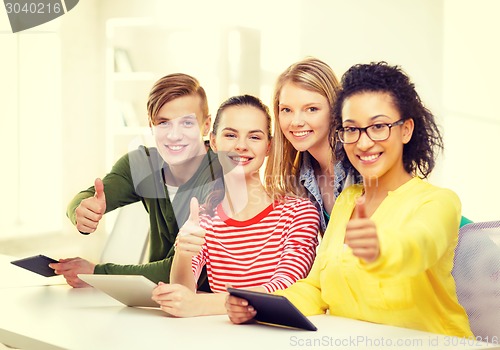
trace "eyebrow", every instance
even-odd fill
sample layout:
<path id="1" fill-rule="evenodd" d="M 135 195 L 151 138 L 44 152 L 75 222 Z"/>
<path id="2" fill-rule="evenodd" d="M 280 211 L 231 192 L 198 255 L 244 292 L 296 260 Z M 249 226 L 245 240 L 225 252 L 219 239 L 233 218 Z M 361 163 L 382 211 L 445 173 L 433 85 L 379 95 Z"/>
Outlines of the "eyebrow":
<path id="1" fill-rule="evenodd" d="M 376 115 L 370 118 L 370 120 L 375 120 L 377 118 L 382 117 L 391 118 L 386 115 L 382 114 L 377 114 L 379 115 Z M 351 119 L 347 119 L 342 122 L 342 123 L 351 122 L 351 123 L 355 123 L 355 121 Z"/>
<path id="2" fill-rule="evenodd" d="M 311 102 L 307 103 L 300 107 L 308 107 L 322 105 L 324 104 L 320 101 Z M 279 103 L 278 106 L 281 107 L 288 107 L 292 104 L 286 103 Z"/>
<path id="3" fill-rule="evenodd" d="M 176 119 L 196 119 L 196 117 L 194 113 L 193 113 L 178 117 L 171 117 L 157 116 L 156 119 L 159 120 L 163 120 L 168 121 Z"/>
<path id="4" fill-rule="evenodd" d="M 238 133 L 241 131 L 238 130 L 230 127 L 226 127 L 221 130 L 223 131 L 230 131 Z M 258 129 L 254 130 L 251 130 L 247 133 L 260 133 L 264 134 L 264 132 L 262 130 Z"/>

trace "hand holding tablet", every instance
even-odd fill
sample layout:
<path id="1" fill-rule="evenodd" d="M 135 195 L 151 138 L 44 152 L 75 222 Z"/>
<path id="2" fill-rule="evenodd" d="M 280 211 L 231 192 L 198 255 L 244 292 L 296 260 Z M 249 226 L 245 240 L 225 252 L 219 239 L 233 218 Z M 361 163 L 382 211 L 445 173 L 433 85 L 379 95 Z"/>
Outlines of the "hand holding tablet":
<path id="1" fill-rule="evenodd" d="M 49 267 L 49 263 L 57 263 L 58 261 L 41 254 L 21 259 L 10 262 L 15 265 L 36 273 L 41 275 L 47 277 L 57 276 L 53 269 Z"/>
<path id="2" fill-rule="evenodd" d="M 317 330 L 316 326 L 293 305 L 289 300 L 282 296 L 239 289 L 228 287 L 227 290 L 229 294 L 247 300 L 248 302 L 257 312 L 254 318 L 258 322 L 295 328 L 303 329 L 313 331 Z"/>

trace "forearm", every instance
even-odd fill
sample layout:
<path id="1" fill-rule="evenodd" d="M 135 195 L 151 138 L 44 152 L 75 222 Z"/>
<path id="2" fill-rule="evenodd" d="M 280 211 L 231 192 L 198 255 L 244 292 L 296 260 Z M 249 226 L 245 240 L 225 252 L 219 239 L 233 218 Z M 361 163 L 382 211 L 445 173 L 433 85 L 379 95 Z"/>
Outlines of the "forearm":
<path id="1" fill-rule="evenodd" d="M 296 307 L 307 316 L 320 314 L 324 314 L 328 308 L 328 306 L 322 298 L 320 286 L 316 285 L 317 281 L 313 281 L 309 278 L 307 278 L 297 282 L 285 290 L 277 290 L 271 294 L 284 296 Z"/>
<path id="2" fill-rule="evenodd" d="M 218 315 L 222 315 L 227 313 L 225 306 L 225 301 L 228 294 L 226 293 L 214 293 L 210 294 L 206 293 L 197 293 L 196 296 L 198 307 L 199 313 L 198 311 L 198 316 Z"/>
<path id="3" fill-rule="evenodd" d="M 168 258 L 144 264 L 132 265 L 123 265 L 110 263 L 100 264 L 96 265 L 94 272 L 96 274 L 108 274 L 131 275 L 142 275 L 149 279 L 155 283 L 161 282 L 169 283 L 170 279 L 170 274 L 172 263 L 172 258 Z"/>
<path id="4" fill-rule="evenodd" d="M 446 254 L 455 247 L 458 236 L 458 231 L 460 219 L 460 203 L 456 196 L 443 192 L 441 198 L 426 202 L 417 210 L 413 211 L 410 219 L 404 220 L 400 226 L 392 227 L 387 224 L 379 223 L 380 228 L 379 238 L 381 255 L 374 263 L 368 264 L 361 263 L 362 266 L 372 273 L 377 274 L 381 277 L 390 277 L 396 275 L 409 277 L 419 274 L 433 266 Z"/>
<path id="5" fill-rule="evenodd" d="M 271 294 L 284 296 L 302 312 L 307 315 L 324 314 L 328 307 L 322 296 L 322 289 L 320 281 L 322 272 L 325 265 L 324 259 L 326 254 L 318 254 L 314 263 L 308 276 L 304 279 L 298 281 L 286 289 L 282 290 L 277 290 Z M 319 251 L 329 251 L 328 246 L 322 246 Z"/>
<path id="6" fill-rule="evenodd" d="M 262 286 L 256 286 L 258 287 L 244 288 L 244 289 L 253 291 L 258 292 L 264 293 L 268 293 L 268 291 Z"/>
<path id="7" fill-rule="evenodd" d="M 183 285 L 193 291 L 196 291 L 197 288 L 196 283 L 192 269 L 192 260 L 190 256 L 181 254 L 177 254 L 174 256 L 170 275 L 170 283 L 174 284 L 174 283 Z"/>

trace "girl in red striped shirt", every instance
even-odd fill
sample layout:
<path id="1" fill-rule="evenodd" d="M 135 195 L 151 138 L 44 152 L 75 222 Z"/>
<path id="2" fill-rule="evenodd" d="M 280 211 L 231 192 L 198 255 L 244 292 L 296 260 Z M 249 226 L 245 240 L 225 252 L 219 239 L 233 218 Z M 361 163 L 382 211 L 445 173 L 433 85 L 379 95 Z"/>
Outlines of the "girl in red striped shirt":
<path id="1" fill-rule="evenodd" d="M 176 244 L 176 251 L 170 277 L 171 284 L 160 284 L 153 292 L 153 297 L 165 312 L 180 317 L 227 313 L 224 305 L 227 286 L 270 292 L 286 288 L 308 274 L 315 256 L 319 226 L 319 214 L 309 199 L 274 195 L 268 192 L 261 181 L 260 170 L 272 147 L 271 134 L 271 118 L 267 107 L 258 98 L 248 95 L 231 97 L 219 107 L 210 138 L 211 146 L 218 156 L 224 171 L 224 180 L 202 207 L 202 214 L 198 213 L 198 202 L 193 197 L 190 217 L 179 233 Z M 196 282 L 203 266 L 206 266 L 212 294 L 196 293 Z"/>

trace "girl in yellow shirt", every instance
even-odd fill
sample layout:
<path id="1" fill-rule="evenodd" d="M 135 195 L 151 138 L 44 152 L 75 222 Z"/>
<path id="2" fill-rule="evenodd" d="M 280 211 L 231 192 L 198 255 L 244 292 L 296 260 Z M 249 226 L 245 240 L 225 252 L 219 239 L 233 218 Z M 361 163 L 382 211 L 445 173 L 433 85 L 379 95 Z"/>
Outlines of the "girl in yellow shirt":
<path id="1" fill-rule="evenodd" d="M 354 168 L 363 178 L 364 185 L 354 185 L 344 190 L 338 198 L 331 213 L 331 218 L 309 276 L 284 290 L 275 293 L 285 296 L 307 316 L 324 313 L 379 323 L 462 337 L 472 336 L 466 312 L 458 302 L 453 278 L 451 274 L 461 215 L 461 204 L 457 195 L 450 190 L 433 186 L 424 180 L 434 168 L 436 152 L 442 149 L 442 138 L 432 113 L 425 108 L 407 75 L 397 66 L 391 66 L 384 62 L 354 65 L 342 77 L 342 89 L 338 97 L 330 127 L 330 138 L 337 157 L 347 170 Z M 246 323 L 255 316 L 255 310 L 244 300 L 230 296 L 226 302 L 229 317 L 233 323 Z"/>

